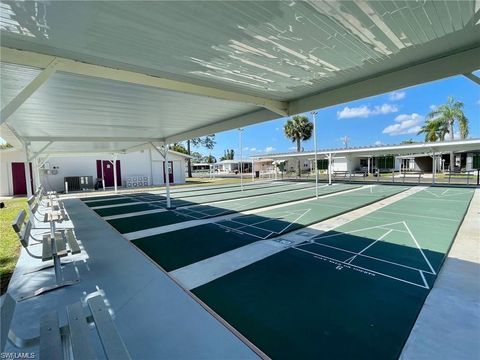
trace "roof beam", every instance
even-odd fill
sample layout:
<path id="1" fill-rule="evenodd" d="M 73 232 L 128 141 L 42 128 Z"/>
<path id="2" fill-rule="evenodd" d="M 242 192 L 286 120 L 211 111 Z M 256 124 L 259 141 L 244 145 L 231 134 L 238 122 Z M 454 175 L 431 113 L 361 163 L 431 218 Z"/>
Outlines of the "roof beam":
<path id="1" fill-rule="evenodd" d="M 276 100 L 243 94 L 211 87 L 201 86 L 186 82 L 177 81 L 136 72 L 123 70 L 66 59 L 57 57 L 58 62 L 57 71 L 111 80 L 121 81 L 132 84 L 152 87 L 166 90 L 231 101 L 254 105 L 268 109 L 280 115 L 284 116 L 288 115 L 288 103 Z M 47 63 L 50 63 L 54 58 L 53 56 L 45 55 L 32 52 L 13 49 L 5 47 L 1 47 L 0 60 L 4 62 L 33 67 L 40 68 L 45 68 Z"/>
<path id="2" fill-rule="evenodd" d="M 44 136 L 27 136 L 22 138 L 24 141 L 31 142 L 47 142 L 51 141 L 58 142 L 116 142 L 137 142 L 141 143 L 150 142 L 162 142 L 162 140 L 157 138 L 146 138 L 124 137 L 80 137 L 76 136 L 68 137 Z"/>
<path id="3" fill-rule="evenodd" d="M 278 118 L 277 114 L 268 110 L 264 109 L 245 114 L 204 126 L 185 132 L 170 136 L 165 139 L 165 143 L 169 143 L 169 144 L 205 135 L 229 130 L 254 124 L 264 121 Z"/>
<path id="4" fill-rule="evenodd" d="M 480 46 L 450 55 L 434 59 L 427 60 L 414 64 L 373 77 L 350 84 L 348 84 L 310 96 L 290 102 L 289 107 L 290 114 L 296 114 L 339 104 L 404 88 L 444 78 L 461 74 L 470 73 L 480 68 Z"/>
<path id="5" fill-rule="evenodd" d="M 480 85 L 480 78 L 475 75 L 472 73 L 467 73 L 465 74 L 464 75 L 464 76 L 471 80 L 479 85 Z"/>
<path id="6" fill-rule="evenodd" d="M 6 106 L 1 109 L 0 114 L 0 125 L 7 121 L 10 116 L 32 95 L 37 91 L 37 89 L 41 86 L 55 73 L 58 63 L 57 59 L 52 56 L 52 61 L 45 67 L 43 71 L 39 74 L 27 85 L 22 89 L 20 93 L 11 100 Z"/>

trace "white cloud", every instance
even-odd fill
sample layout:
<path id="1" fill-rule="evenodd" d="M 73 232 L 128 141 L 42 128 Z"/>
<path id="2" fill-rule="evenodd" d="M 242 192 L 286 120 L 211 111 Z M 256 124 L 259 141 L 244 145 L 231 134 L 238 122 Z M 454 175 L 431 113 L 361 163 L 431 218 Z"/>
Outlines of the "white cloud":
<path id="1" fill-rule="evenodd" d="M 421 128 L 420 123 L 424 122 L 424 117 L 416 113 L 410 114 L 403 114 L 399 115 L 394 119 L 395 123 L 388 126 L 383 130 L 383 133 L 392 136 L 406 134 L 416 134 Z"/>
<path id="2" fill-rule="evenodd" d="M 429 106 L 430 110 L 432 111 L 436 109 L 437 107 L 437 105 L 433 104 Z"/>
<path id="3" fill-rule="evenodd" d="M 337 119 L 352 118 L 365 118 L 371 116 L 378 115 L 382 115 L 397 112 L 399 108 L 395 105 L 385 103 L 379 106 L 371 107 L 367 105 L 356 107 L 349 107 L 347 106 L 343 109 L 341 111 L 337 111 Z"/>
<path id="4" fill-rule="evenodd" d="M 379 140 L 378 140 L 376 141 L 375 141 L 374 145 L 377 146 L 381 146 L 385 144 L 381 141 Z"/>
<path id="5" fill-rule="evenodd" d="M 266 147 L 264 151 L 266 152 L 264 153 L 270 153 L 274 151 L 275 149 L 274 147 L 270 146 L 268 147 Z"/>
<path id="6" fill-rule="evenodd" d="M 292 146 L 287 149 L 289 150 L 296 150 L 296 146 Z"/>
<path id="7" fill-rule="evenodd" d="M 405 98 L 406 94 L 404 91 L 394 91 L 390 93 L 389 96 L 390 101 L 397 101 L 402 99 Z"/>

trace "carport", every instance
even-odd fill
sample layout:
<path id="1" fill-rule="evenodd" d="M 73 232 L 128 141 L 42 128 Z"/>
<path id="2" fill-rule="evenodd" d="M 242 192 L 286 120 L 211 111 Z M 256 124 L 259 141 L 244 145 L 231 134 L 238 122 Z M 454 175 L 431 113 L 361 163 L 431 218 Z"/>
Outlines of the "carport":
<path id="1" fill-rule="evenodd" d="M 168 161 L 168 145 L 180 141 L 318 109 L 419 84 L 461 74 L 478 83 L 480 79 L 471 73 L 480 68 L 480 10 L 478 0 L 444 2 L 366 1 L 334 2 L 246 2 L 216 1 L 146 2 L 122 1 L 27 2 L 3 1 L 0 5 L 1 54 L 1 89 L 0 136 L 15 147 L 25 149 L 26 164 L 43 156 L 98 153 L 111 154 L 113 161 L 118 154 L 151 147 Z M 127 243 L 92 215 L 83 218 L 80 207 L 71 207 L 72 218 L 91 249 L 85 266 L 98 266 L 98 272 L 90 274 L 88 285 L 108 284 L 110 296 L 124 299 L 132 310 L 116 320 L 121 334 L 128 334 L 127 346 L 132 354 L 170 358 L 219 358 L 234 354 L 244 358 L 263 355 L 230 327 L 216 322 L 208 311 L 190 298 L 165 274 L 159 277 L 157 270 L 138 253 L 133 258 Z M 41 295 L 32 307 L 21 305 L 13 322 L 18 327 L 23 324 L 28 336 L 36 328 L 29 319 L 38 308 L 50 305 Z M 50 304 L 63 305 L 80 296 L 72 286 Z M 164 342 L 148 343 L 146 333 L 160 333 Z M 108 257 L 99 235 L 113 248 L 117 258 Z M 140 302 L 125 300 L 146 290 Z M 133 325 L 132 318 L 143 319 L 144 323 Z M 173 324 L 172 331 L 163 329 L 164 323 Z M 160 322 L 156 316 L 162 310 L 165 316 Z M 136 272 L 118 264 L 123 261 Z M 138 278 L 143 280 L 142 287 L 137 287 Z M 154 346 L 159 353 L 149 353 Z"/>

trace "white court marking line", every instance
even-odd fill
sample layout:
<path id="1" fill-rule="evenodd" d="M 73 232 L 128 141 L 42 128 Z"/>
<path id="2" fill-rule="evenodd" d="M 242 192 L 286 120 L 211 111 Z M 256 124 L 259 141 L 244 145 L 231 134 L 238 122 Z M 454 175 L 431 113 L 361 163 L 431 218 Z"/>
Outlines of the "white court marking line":
<path id="1" fill-rule="evenodd" d="M 316 244 L 323 245 L 327 246 L 327 245 L 315 242 L 315 239 L 321 240 L 319 239 L 334 237 L 347 234 L 346 235 L 354 233 L 381 227 L 385 227 L 397 224 L 402 223 L 407 230 L 409 235 L 414 242 L 431 271 L 432 274 L 437 275 L 430 262 L 424 253 L 421 247 L 405 221 L 400 221 L 395 223 L 385 224 L 359 229 L 348 232 L 339 232 L 335 234 L 320 236 L 312 239 Z M 396 229 L 392 229 L 392 231 L 394 230 Z"/>
<path id="2" fill-rule="evenodd" d="M 208 209 L 200 210 L 196 210 L 192 208 L 182 208 L 182 210 L 187 210 L 190 212 L 197 213 L 201 215 L 201 217 L 198 217 L 194 215 L 181 213 L 178 211 L 181 215 L 192 217 L 196 219 L 202 219 L 212 217 L 219 216 L 233 212 L 235 212 L 243 207 L 247 206 L 251 206 L 259 202 L 257 200 L 253 200 L 244 204 L 236 204 L 238 205 L 227 209 L 224 209 L 220 212 L 213 215 L 211 213 L 211 207 Z M 196 205 L 192 207 L 207 207 L 210 205 Z M 220 209 L 222 208 L 217 208 Z"/>
<path id="3" fill-rule="evenodd" d="M 450 189 L 446 189 L 445 191 L 441 193 L 441 195 L 445 195 Z"/>
<path id="4" fill-rule="evenodd" d="M 364 252 L 369 248 L 374 245 L 378 242 L 381 241 L 389 234 L 394 230 L 392 229 L 391 229 L 386 232 L 379 238 L 374 241 L 359 252 L 350 258 L 344 261 L 347 263 L 351 263 L 357 256 L 362 254 Z"/>
<path id="5" fill-rule="evenodd" d="M 402 282 L 415 286 L 427 289 L 429 289 L 428 284 L 427 287 L 424 285 L 420 285 L 416 283 L 399 278 L 389 275 L 373 270 L 366 268 L 353 264 L 347 264 L 340 260 L 323 255 L 317 254 L 314 253 L 306 250 L 294 247 L 293 249 L 314 255 L 315 258 L 332 260 L 332 261 L 350 266 L 376 274 Z"/>
<path id="6" fill-rule="evenodd" d="M 355 255 L 378 261 L 405 268 L 416 271 L 420 271 L 431 275 L 437 275 L 428 271 L 399 263 L 368 255 L 362 254 L 349 250 L 348 250 L 330 245 L 321 243 L 314 242 L 312 243 L 303 243 L 293 246 L 294 249 L 298 248 L 301 246 L 307 246 L 313 244 L 325 247 Z M 320 254 L 313 252 L 316 255 L 320 255 Z"/>
<path id="7" fill-rule="evenodd" d="M 220 223 L 213 223 L 230 231 L 235 231 L 239 232 L 256 237 L 260 239 L 264 240 L 271 236 L 272 234 L 276 234 L 280 235 L 297 221 L 312 209 L 305 209 L 304 213 L 302 214 L 292 221 L 291 221 L 289 225 L 278 231 L 271 230 L 255 226 L 262 223 L 274 221 L 278 221 L 278 218 L 271 218 L 260 221 L 255 223 L 249 224 L 242 223 L 234 220 L 225 220 L 244 225 L 238 228 L 229 227 L 228 225 L 218 224 Z M 244 230 L 239 230 L 245 228 L 249 228 L 249 227 L 258 229 L 264 231 L 268 233 L 267 235 L 263 237 L 249 232 Z M 293 214 L 298 215 L 294 213 L 287 214 L 291 216 Z"/>
<path id="8" fill-rule="evenodd" d="M 121 200 L 129 197 L 122 195 L 118 195 L 120 196 L 114 196 L 110 198 L 97 199 L 87 200 L 82 200 L 84 203 L 89 204 L 87 203 L 92 203 L 106 201 L 110 201 Z"/>
<path id="9" fill-rule="evenodd" d="M 368 227 L 360 229 L 353 230 L 348 232 L 344 232 L 328 235 L 320 235 L 313 238 L 312 240 L 319 239 L 334 237 L 342 235 L 354 233 L 377 228 L 385 227 L 398 224 L 403 223 L 403 221 L 399 221 L 397 222 L 396 222 L 385 224 Z"/>
<path id="10" fill-rule="evenodd" d="M 465 191 L 463 190 L 459 192 L 451 192 L 448 194 L 444 195 L 445 192 L 443 192 L 439 195 L 435 193 L 431 190 L 429 189 L 425 189 L 424 191 L 440 199 L 442 199 L 442 195 L 445 198 L 455 196 L 467 194 L 471 194 L 471 192 L 469 191 Z M 453 190 L 451 189 L 447 189 L 446 191 Z"/>
<path id="11" fill-rule="evenodd" d="M 403 216 L 416 217 L 426 218 L 436 220 L 445 220 L 449 221 L 456 222 L 459 220 L 457 219 L 443 218 L 431 216 L 424 215 L 410 214 L 382 210 L 378 210 L 378 212 L 384 213 L 387 214 L 391 214 Z"/>
<path id="12" fill-rule="evenodd" d="M 425 260 L 429 266 L 432 272 L 436 275 L 436 273 L 432 266 L 430 262 L 424 253 L 417 240 L 410 229 L 405 221 L 404 220 L 404 225 L 420 251 Z"/>

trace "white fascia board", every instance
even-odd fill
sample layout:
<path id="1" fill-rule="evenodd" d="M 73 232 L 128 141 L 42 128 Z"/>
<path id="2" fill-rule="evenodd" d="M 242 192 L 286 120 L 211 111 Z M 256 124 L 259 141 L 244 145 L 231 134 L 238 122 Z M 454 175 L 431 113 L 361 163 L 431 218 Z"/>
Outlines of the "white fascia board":
<path id="1" fill-rule="evenodd" d="M 384 93 L 457 75 L 470 73 L 480 68 L 480 45 L 474 48 L 454 54 L 420 62 L 411 65 L 350 84 L 338 87 L 328 91 L 324 91 L 317 94 L 293 101 L 289 102 L 289 113 L 294 114 L 319 109 Z"/>
<path id="2" fill-rule="evenodd" d="M 18 50 L 5 47 L 1 47 L 0 60 L 4 62 L 39 68 L 45 68 L 47 62 L 51 63 L 52 59 L 56 59 L 56 70 L 59 71 L 73 74 L 119 81 L 137 85 L 147 86 L 171 91 L 224 100 L 254 105 L 268 109 L 279 115 L 284 116 L 288 115 L 288 104 L 281 101 L 249 95 L 221 89 L 217 88 L 197 85 L 190 83 L 129 71 L 62 58 L 25 51 Z"/>

